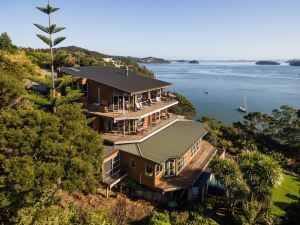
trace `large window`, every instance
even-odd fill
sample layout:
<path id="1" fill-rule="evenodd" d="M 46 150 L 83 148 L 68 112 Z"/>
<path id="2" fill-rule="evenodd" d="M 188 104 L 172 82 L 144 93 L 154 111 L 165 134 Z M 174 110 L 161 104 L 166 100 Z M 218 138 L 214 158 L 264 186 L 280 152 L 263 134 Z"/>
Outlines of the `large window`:
<path id="1" fill-rule="evenodd" d="M 165 171 L 165 176 L 171 176 L 175 175 L 175 159 L 170 159 L 166 161 L 165 164 L 165 169 L 164 167 Z"/>
<path id="2" fill-rule="evenodd" d="M 105 179 L 106 179 L 120 171 L 120 156 L 119 154 L 110 160 L 104 163 Z"/>
<path id="3" fill-rule="evenodd" d="M 160 174 L 163 168 L 164 167 L 160 164 L 155 166 L 156 170 L 156 176 Z"/>
<path id="4" fill-rule="evenodd" d="M 178 164 L 178 171 L 182 171 L 181 170 L 184 166 L 186 162 L 186 156 L 184 155 L 179 159 Z"/>
<path id="5" fill-rule="evenodd" d="M 197 151 L 198 153 L 199 147 L 199 141 L 197 141 L 191 148 L 191 153 L 192 157 Z"/>
<path id="6" fill-rule="evenodd" d="M 148 164 L 145 164 L 145 174 L 148 176 L 153 176 L 153 166 Z"/>

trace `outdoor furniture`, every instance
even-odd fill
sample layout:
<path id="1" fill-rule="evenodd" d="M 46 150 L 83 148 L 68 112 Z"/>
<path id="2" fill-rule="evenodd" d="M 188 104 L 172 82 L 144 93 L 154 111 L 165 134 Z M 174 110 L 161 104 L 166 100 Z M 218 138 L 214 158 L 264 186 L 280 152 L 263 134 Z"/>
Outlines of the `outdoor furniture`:
<path id="1" fill-rule="evenodd" d="M 108 111 L 108 107 L 106 106 L 100 106 L 100 112 L 102 112 L 107 113 Z"/>
<path id="2" fill-rule="evenodd" d="M 150 99 L 150 104 L 154 104 L 159 103 L 155 100 L 157 99 Z"/>
<path id="3" fill-rule="evenodd" d="M 143 106 L 142 107 L 140 103 L 135 103 L 137 109 L 140 110 L 144 107 Z"/>

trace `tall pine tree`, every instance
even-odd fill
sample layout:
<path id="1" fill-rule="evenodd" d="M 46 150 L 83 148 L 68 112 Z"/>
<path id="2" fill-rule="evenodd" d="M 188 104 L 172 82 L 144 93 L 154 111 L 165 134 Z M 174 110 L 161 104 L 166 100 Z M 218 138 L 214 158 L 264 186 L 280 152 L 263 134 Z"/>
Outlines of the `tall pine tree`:
<path id="1" fill-rule="evenodd" d="M 50 0 L 48 0 L 48 5 L 45 7 L 36 7 L 38 10 L 48 15 L 48 26 L 38 25 L 40 24 L 34 24 L 34 25 L 45 33 L 49 35 L 47 36 L 41 34 L 37 34 L 37 35 L 43 42 L 49 46 L 51 58 L 51 66 L 52 86 L 52 94 L 54 98 L 55 96 L 55 84 L 54 67 L 53 63 L 54 59 L 53 54 L 53 47 L 57 45 L 67 38 L 65 37 L 57 37 L 53 39 L 53 35 L 65 29 L 64 27 L 60 27 L 55 24 L 51 24 L 51 14 L 59 10 L 59 8 L 55 8 L 51 6 L 50 5 Z M 53 111 L 55 111 L 55 107 L 54 106 Z"/>

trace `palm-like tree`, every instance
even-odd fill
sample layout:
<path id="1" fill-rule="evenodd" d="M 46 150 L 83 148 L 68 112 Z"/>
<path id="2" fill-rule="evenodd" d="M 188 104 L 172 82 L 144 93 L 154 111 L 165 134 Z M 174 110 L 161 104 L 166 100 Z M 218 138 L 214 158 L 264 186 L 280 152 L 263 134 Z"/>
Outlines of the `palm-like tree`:
<path id="1" fill-rule="evenodd" d="M 229 211 L 233 213 L 235 206 L 238 201 L 242 201 L 246 199 L 247 195 L 248 195 L 249 189 L 243 178 L 243 176 L 240 170 L 238 165 L 235 161 L 231 160 L 226 160 L 217 158 L 213 160 L 210 166 L 212 170 L 212 172 L 215 176 L 218 181 L 224 186 L 226 193 L 229 205 Z"/>
<path id="2" fill-rule="evenodd" d="M 265 200 L 270 197 L 272 188 L 280 184 L 282 177 L 282 170 L 279 164 L 272 158 L 257 151 L 243 151 L 239 156 L 237 160 L 241 170 L 248 185 L 250 189 L 250 200 L 254 197 L 260 200 Z"/>
<path id="3" fill-rule="evenodd" d="M 37 34 L 37 35 L 43 42 L 49 46 L 51 58 L 51 66 L 52 86 L 52 94 L 54 98 L 55 96 L 55 84 L 54 67 L 53 63 L 54 59 L 53 54 L 53 47 L 57 45 L 67 38 L 65 37 L 56 37 L 53 41 L 53 34 L 57 33 L 65 29 L 64 27 L 59 27 L 55 24 L 51 24 L 51 14 L 59 10 L 59 8 L 55 8 L 51 6 L 50 5 L 50 0 L 48 0 L 48 5 L 45 7 L 36 7 L 38 10 L 48 15 L 48 26 L 38 25 L 40 24 L 34 24 L 34 25 L 45 33 L 49 35 L 47 36 L 41 34 Z"/>

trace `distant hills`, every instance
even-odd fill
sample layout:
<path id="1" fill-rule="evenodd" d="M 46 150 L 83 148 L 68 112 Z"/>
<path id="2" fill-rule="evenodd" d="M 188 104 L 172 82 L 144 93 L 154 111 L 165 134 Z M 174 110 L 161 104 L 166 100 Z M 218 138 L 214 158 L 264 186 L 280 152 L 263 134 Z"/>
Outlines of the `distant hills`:
<path id="1" fill-rule="evenodd" d="M 300 60 L 289 60 L 288 62 L 290 66 L 300 66 Z"/>
<path id="2" fill-rule="evenodd" d="M 151 57 L 151 56 L 149 57 L 142 58 L 134 57 L 129 57 L 133 60 L 138 63 L 151 64 L 166 64 L 171 62 L 166 60 L 162 58 Z"/>
<path id="3" fill-rule="evenodd" d="M 259 65 L 280 65 L 280 63 L 275 61 L 270 61 L 265 60 L 261 61 L 258 61 L 254 64 Z"/>
<path id="4" fill-rule="evenodd" d="M 195 60 L 192 60 L 188 62 L 191 64 L 199 64 L 199 61 Z"/>

